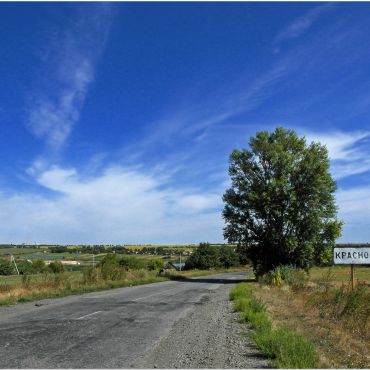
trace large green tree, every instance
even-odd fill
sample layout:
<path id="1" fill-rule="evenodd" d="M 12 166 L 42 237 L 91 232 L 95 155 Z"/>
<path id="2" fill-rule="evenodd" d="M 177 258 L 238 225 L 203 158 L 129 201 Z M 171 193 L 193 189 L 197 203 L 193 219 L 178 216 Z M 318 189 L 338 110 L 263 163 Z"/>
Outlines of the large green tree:
<path id="1" fill-rule="evenodd" d="M 257 275 L 261 275 L 279 265 L 289 264 L 306 269 L 317 263 L 322 263 L 329 257 L 336 238 L 340 236 L 342 223 L 336 219 L 336 208 L 334 194 L 337 185 L 330 175 L 328 152 L 326 147 L 317 142 L 307 143 L 304 137 L 299 138 L 294 131 L 278 127 L 274 132 L 258 132 L 249 142 L 250 150 L 235 150 L 231 153 L 229 172 L 232 184 L 223 197 L 225 204 L 223 214 L 226 224 L 223 235 L 232 243 L 237 243 L 251 261 Z"/>

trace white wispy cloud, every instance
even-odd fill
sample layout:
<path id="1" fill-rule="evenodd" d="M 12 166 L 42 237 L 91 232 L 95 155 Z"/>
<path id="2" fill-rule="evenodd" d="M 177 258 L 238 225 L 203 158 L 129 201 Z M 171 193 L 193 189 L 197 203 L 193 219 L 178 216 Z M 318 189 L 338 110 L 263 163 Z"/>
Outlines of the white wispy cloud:
<path id="1" fill-rule="evenodd" d="M 317 6 L 312 9 L 308 11 L 303 15 L 297 18 L 280 32 L 275 38 L 275 42 L 278 43 L 288 39 L 293 39 L 298 37 L 304 32 L 310 28 L 314 22 L 318 19 L 320 15 L 331 10 L 335 5 L 331 3 L 325 3 L 325 4 Z"/>
<path id="2" fill-rule="evenodd" d="M 89 177 L 85 177 L 74 168 L 63 168 L 55 166 L 41 173 L 37 178 L 39 185 L 55 193 L 54 197 L 37 195 L 29 193 L 8 195 L 0 194 L 0 215 L 8 222 L 0 224 L 0 232 L 3 241 L 19 242 L 100 243 L 196 243 L 203 240 L 222 241 L 222 221 L 220 209 L 222 205 L 221 194 L 193 189 L 179 188 L 170 188 L 165 181 L 151 173 L 144 173 L 131 168 L 114 167 L 108 168 L 101 174 Z"/>
<path id="3" fill-rule="evenodd" d="M 43 89 L 39 88 L 32 92 L 29 98 L 27 125 L 35 136 L 44 140 L 50 152 L 57 152 L 61 149 L 79 118 L 89 87 L 94 78 L 95 67 L 98 59 L 104 47 L 111 23 L 111 12 L 110 7 L 104 4 L 97 8 L 93 7 L 89 8 L 84 7 L 83 15 L 79 13 L 67 29 L 57 35 L 55 41 L 48 46 L 47 57 L 44 61 L 45 67 L 43 76 L 36 76 L 36 80 L 45 81 Z"/>
<path id="4" fill-rule="evenodd" d="M 341 239 L 344 242 L 369 242 L 368 226 L 370 223 L 370 214 L 368 210 L 370 209 L 370 186 L 364 186 L 360 187 L 356 187 L 347 189 L 339 189 L 336 194 L 337 203 L 339 208 L 338 213 L 338 218 L 344 221 L 343 233 Z"/>
<path id="5" fill-rule="evenodd" d="M 328 150 L 329 157 L 331 161 L 331 171 L 334 178 L 339 179 L 370 171 L 370 153 L 367 143 L 363 143 L 363 140 L 370 138 L 370 132 L 362 131 L 349 131 L 345 132 L 340 130 L 325 132 L 310 132 L 303 129 L 298 129 L 298 132 L 303 132 L 306 138 L 307 142 L 315 141 L 325 145 Z"/>

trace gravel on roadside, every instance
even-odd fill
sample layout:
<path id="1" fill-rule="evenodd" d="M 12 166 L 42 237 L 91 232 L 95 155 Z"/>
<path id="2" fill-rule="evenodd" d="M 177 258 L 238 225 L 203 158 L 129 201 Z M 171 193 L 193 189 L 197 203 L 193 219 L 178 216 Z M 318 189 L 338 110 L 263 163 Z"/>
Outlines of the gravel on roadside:
<path id="1" fill-rule="evenodd" d="M 271 368 L 269 361 L 264 355 L 260 353 L 248 335 L 248 327 L 238 321 L 239 315 L 233 311 L 233 303 L 229 301 L 230 286 L 224 285 L 218 289 L 210 290 L 187 316 L 175 322 L 167 336 L 163 338 L 147 353 L 132 366 L 136 368 L 184 368 L 188 369 L 203 368 Z"/>

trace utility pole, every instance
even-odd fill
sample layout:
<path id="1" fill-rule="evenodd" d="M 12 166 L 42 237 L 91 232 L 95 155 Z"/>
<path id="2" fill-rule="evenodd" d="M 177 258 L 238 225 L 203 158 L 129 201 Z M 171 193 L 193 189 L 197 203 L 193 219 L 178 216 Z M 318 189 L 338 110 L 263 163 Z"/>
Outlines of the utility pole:
<path id="1" fill-rule="evenodd" d="M 182 268 L 181 263 L 181 251 L 180 254 L 180 272 L 181 270 L 181 266 Z"/>
<path id="2" fill-rule="evenodd" d="M 20 274 L 16 263 L 13 255 L 11 253 L 11 262 L 15 262 L 14 263 L 18 276 Z"/>

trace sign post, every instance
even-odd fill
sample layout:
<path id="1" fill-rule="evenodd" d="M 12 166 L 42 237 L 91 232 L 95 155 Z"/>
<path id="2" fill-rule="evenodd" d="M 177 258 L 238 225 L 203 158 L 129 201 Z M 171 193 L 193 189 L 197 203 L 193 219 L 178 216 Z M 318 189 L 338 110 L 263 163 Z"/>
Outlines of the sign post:
<path id="1" fill-rule="evenodd" d="M 354 288 L 354 276 L 355 274 L 354 269 L 354 265 L 359 264 L 370 264 L 370 247 L 359 247 L 355 248 L 349 247 L 335 247 L 334 250 L 334 264 L 351 265 L 351 285 L 352 291 Z"/>

